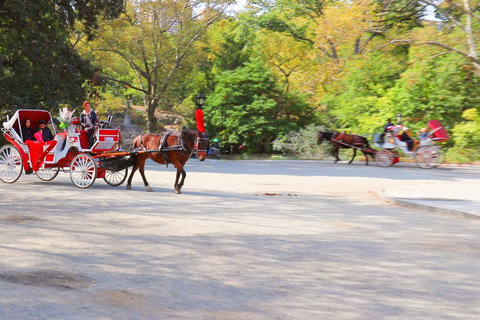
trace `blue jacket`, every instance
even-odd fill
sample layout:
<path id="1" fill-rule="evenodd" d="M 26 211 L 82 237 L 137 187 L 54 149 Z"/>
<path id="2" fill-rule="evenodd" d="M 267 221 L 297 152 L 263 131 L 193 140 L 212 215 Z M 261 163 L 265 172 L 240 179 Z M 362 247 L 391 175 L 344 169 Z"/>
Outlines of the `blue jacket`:
<path id="1" fill-rule="evenodd" d="M 97 121 L 97 114 L 92 109 L 88 115 L 93 126 L 95 126 L 95 125 Z M 80 116 L 80 123 L 85 127 L 87 123 L 87 116 L 86 114 L 82 112 Z"/>
<path id="2" fill-rule="evenodd" d="M 42 132 L 44 142 L 45 141 L 46 143 L 46 141 L 50 141 L 54 139 L 54 137 L 51 131 L 48 127 L 45 127 Z"/>

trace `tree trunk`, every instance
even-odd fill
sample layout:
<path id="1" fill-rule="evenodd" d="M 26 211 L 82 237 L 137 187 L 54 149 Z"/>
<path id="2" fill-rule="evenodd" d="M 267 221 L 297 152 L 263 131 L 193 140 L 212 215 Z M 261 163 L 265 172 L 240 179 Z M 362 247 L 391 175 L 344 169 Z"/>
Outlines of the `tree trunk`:
<path id="1" fill-rule="evenodd" d="M 155 115 L 155 111 L 158 103 L 158 100 L 154 98 L 148 97 L 146 97 L 145 102 L 145 104 L 147 111 L 146 125 L 148 133 L 155 133 L 156 131 L 157 123 L 158 121 Z"/>
<path id="2" fill-rule="evenodd" d="M 478 54 L 476 48 L 474 36 L 472 28 L 472 22 L 471 9 L 470 4 L 468 0 L 463 0 L 464 8 L 465 12 L 467 13 L 466 16 L 465 24 L 466 40 L 470 56 L 474 57 L 476 59 L 478 58 Z M 480 77 L 480 65 L 477 63 L 473 62 L 474 70 L 475 74 Z"/>

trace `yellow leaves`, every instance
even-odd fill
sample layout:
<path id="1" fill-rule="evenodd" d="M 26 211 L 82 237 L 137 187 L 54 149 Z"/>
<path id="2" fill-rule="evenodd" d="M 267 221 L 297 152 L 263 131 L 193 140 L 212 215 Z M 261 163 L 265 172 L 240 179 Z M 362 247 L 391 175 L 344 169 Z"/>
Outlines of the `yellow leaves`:
<path id="1" fill-rule="evenodd" d="M 475 108 L 470 108 L 472 109 L 468 109 L 463 112 L 462 117 L 466 119 L 467 120 L 478 122 L 480 123 L 480 116 L 478 110 Z"/>
<path id="2" fill-rule="evenodd" d="M 373 16 L 374 2 L 370 0 L 361 0 L 357 1 L 343 1 L 335 2 L 326 7 L 324 11 L 324 15 L 316 20 L 317 25 L 316 32 L 316 47 L 327 52 L 332 53 L 332 49 L 339 51 L 347 50 L 352 51 L 354 44 L 357 39 L 366 36 L 366 31 L 374 27 Z"/>

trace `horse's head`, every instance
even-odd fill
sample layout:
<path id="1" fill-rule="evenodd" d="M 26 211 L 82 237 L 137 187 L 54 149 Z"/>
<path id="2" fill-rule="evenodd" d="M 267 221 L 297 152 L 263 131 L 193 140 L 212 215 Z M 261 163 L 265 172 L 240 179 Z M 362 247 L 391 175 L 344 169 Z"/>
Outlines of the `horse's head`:
<path id="1" fill-rule="evenodd" d="M 317 137 L 317 144 L 321 144 L 322 143 L 325 141 L 330 141 L 333 135 L 333 132 L 325 132 L 319 131 Z"/>
<path id="2" fill-rule="evenodd" d="M 200 161 L 204 161 L 206 158 L 209 145 L 209 141 L 205 133 L 201 132 L 197 132 L 197 137 L 195 143 L 194 151 L 195 153 L 196 151 L 197 157 Z"/>
<path id="3" fill-rule="evenodd" d="M 322 131 L 319 131 L 317 137 L 317 144 L 321 144 L 324 140 L 324 136 Z"/>

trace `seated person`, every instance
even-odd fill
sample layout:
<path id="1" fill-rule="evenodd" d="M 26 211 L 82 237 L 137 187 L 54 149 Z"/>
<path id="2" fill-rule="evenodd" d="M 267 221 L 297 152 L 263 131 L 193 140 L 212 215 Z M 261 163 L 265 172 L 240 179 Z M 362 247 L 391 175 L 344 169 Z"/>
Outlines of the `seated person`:
<path id="1" fill-rule="evenodd" d="M 80 118 L 80 123 L 84 129 L 85 131 L 86 129 L 88 139 L 90 146 L 94 143 L 93 138 L 94 127 L 96 124 L 97 120 L 97 116 L 95 112 L 91 109 L 91 105 L 89 101 L 84 101 L 83 106 L 84 111 L 81 113 Z"/>
<path id="2" fill-rule="evenodd" d="M 44 119 L 40 120 L 38 125 L 41 130 L 42 130 L 42 134 L 43 142 L 53 141 L 54 137 L 51 131 L 47 126 L 46 128 L 46 123 Z M 38 142 L 38 139 L 37 140 Z"/>
<path id="3" fill-rule="evenodd" d="M 212 146 L 211 145 L 208 151 L 208 154 L 219 153 L 220 150 L 219 141 L 218 139 L 215 139 L 213 140 L 214 142 Z"/>
<path id="4" fill-rule="evenodd" d="M 400 140 L 405 142 L 407 143 L 407 147 L 409 151 L 411 151 L 414 143 L 414 141 L 410 135 L 409 128 L 407 128 L 405 127 L 400 137 Z"/>
<path id="5" fill-rule="evenodd" d="M 420 131 L 419 140 L 424 140 L 428 139 L 428 138 L 430 134 L 429 135 L 428 130 L 426 127 L 422 127 Z"/>
<path id="6" fill-rule="evenodd" d="M 28 140 L 32 141 L 35 140 L 35 139 L 31 131 L 31 123 L 30 119 L 25 119 L 24 124 L 22 128 L 22 137 L 24 142 L 26 142 Z"/>
<path id="7" fill-rule="evenodd" d="M 43 132 L 40 126 L 35 129 L 34 137 L 37 142 L 44 144 L 46 142 L 43 139 Z"/>
<path id="8" fill-rule="evenodd" d="M 388 117 L 387 122 L 384 127 L 384 132 L 387 132 L 389 130 L 391 129 L 389 128 L 394 126 L 395 125 L 391 122 L 391 118 L 389 118 Z"/>

